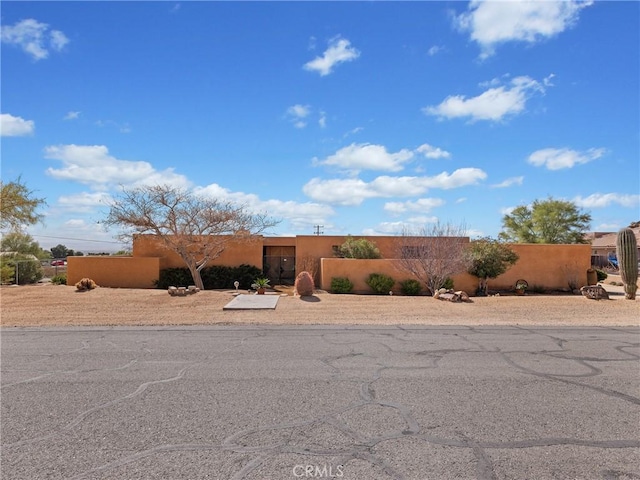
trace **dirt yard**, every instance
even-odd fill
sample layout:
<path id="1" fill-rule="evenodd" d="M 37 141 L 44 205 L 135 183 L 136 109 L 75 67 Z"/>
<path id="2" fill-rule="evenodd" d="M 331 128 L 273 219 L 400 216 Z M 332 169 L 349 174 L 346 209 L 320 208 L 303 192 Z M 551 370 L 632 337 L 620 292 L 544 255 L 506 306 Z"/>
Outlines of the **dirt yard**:
<path id="1" fill-rule="evenodd" d="M 164 290 L 98 288 L 87 292 L 77 292 L 75 287 L 46 284 L 30 286 L 4 286 L 0 288 L 0 323 L 3 327 L 48 326 L 185 325 L 285 324 L 348 324 L 391 325 L 399 324 L 424 325 L 588 325 L 619 326 L 640 325 L 640 296 L 634 301 L 624 300 L 621 287 L 609 285 L 606 281 L 603 285 L 612 299 L 599 301 L 589 300 L 579 295 L 549 295 L 528 293 L 524 296 L 507 295 L 475 298 L 469 303 L 452 303 L 427 297 L 318 294 L 312 297 L 302 298 L 275 292 L 269 294 L 282 295 L 275 310 L 223 311 L 223 306 L 233 299 L 233 291 L 203 291 L 183 297 L 172 297 Z"/>

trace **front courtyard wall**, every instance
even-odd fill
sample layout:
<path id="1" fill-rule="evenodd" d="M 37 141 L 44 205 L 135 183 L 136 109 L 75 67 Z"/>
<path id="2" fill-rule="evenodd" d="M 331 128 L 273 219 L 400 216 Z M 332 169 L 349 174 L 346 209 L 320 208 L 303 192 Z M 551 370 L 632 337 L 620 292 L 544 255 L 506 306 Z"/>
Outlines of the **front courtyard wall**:
<path id="1" fill-rule="evenodd" d="M 589 245 L 514 244 L 510 246 L 520 257 L 517 263 L 498 278 L 489 280 L 489 290 L 514 290 L 516 281 L 520 279 L 526 280 L 530 288 L 539 287 L 544 290 L 569 290 L 570 283 L 579 288 L 587 284 L 587 271 L 590 267 L 591 249 Z M 365 281 L 371 273 L 382 273 L 390 276 L 396 280 L 393 290 L 396 294 L 400 289 L 399 282 L 413 276 L 400 270 L 396 259 L 365 260 L 334 258 L 322 258 L 320 288 L 329 292 L 332 277 L 348 277 L 354 284 L 353 293 L 372 293 Z M 453 276 L 454 288 L 474 295 L 478 284 L 478 278 L 465 273 Z"/>
<path id="2" fill-rule="evenodd" d="M 159 279 L 160 263 L 160 258 L 140 257 L 141 258 L 130 257 L 104 256 L 88 256 L 78 257 L 67 257 L 67 285 L 74 285 L 83 278 L 91 278 L 99 287 L 142 288 L 155 288 L 155 283 Z"/>
<path id="3" fill-rule="evenodd" d="M 400 281 L 415 277 L 400 268 L 396 259 L 355 259 L 333 258 L 322 258 L 321 263 L 321 284 L 320 288 L 327 291 L 331 291 L 331 281 L 333 277 L 346 277 L 354 284 L 353 293 L 372 293 L 371 288 L 367 285 L 366 281 L 371 273 L 385 274 L 397 281 L 391 290 L 396 294 L 400 294 Z M 475 292 L 478 283 L 476 278 L 466 273 L 452 276 L 455 290 L 465 290 L 470 293 Z"/>
<path id="4" fill-rule="evenodd" d="M 266 238 L 258 237 L 252 242 L 232 242 L 222 255 L 208 265 L 238 266 L 246 263 L 262 269 L 263 257 L 263 246 L 295 246 L 297 261 L 304 257 L 317 258 L 320 269 L 316 283 L 321 289 L 329 291 L 332 277 L 348 277 L 354 284 L 354 292 L 368 293 L 372 290 L 366 284 L 366 280 L 371 273 L 382 273 L 390 276 L 396 280 L 395 291 L 399 292 L 399 282 L 412 276 L 398 269 L 398 261 L 393 259 L 399 237 L 364 237 L 376 242 L 384 258 L 376 260 L 362 260 L 333 258 L 333 246 L 340 245 L 345 241 L 345 236 L 300 236 Z M 496 279 L 489 280 L 489 290 L 513 290 L 517 279 L 526 279 L 530 288 L 537 287 L 547 290 L 568 290 L 571 284 L 579 288 L 587 283 L 587 271 L 591 266 L 591 245 L 512 244 L 511 248 L 520 256 L 519 261 L 504 274 Z M 92 278 L 100 286 L 135 288 L 154 288 L 161 269 L 186 266 L 181 258 L 152 236 L 137 236 L 133 244 L 133 257 L 68 257 L 67 283 L 71 286 L 84 277 Z M 464 273 L 453 277 L 455 289 L 474 294 L 477 287 L 477 278 Z"/>
<path id="5" fill-rule="evenodd" d="M 568 290 L 570 282 L 576 282 L 576 286 L 579 288 L 587 284 L 587 271 L 591 266 L 591 246 L 587 244 L 513 244 L 509 245 L 520 257 L 516 264 L 496 279 L 489 280 L 489 289 L 505 290 L 512 289 L 518 279 L 526 280 L 530 289 L 536 285 L 548 290 Z"/>

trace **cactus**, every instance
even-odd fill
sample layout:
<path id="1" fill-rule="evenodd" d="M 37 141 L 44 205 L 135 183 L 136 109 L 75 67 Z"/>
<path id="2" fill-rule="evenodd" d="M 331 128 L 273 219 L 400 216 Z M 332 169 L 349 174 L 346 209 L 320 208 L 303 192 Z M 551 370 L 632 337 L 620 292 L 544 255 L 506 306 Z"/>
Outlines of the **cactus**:
<path id="1" fill-rule="evenodd" d="M 300 296 L 309 296 L 313 295 L 314 287 L 314 282 L 312 277 L 310 273 L 306 271 L 301 271 L 298 275 L 295 281 L 295 293 Z"/>
<path id="2" fill-rule="evenodd" d="M 629 228 L 625 228 L 618 232 L 616 244 L 617 256 L 621 278 L 624 285 L 625 298 L 634 300 L 636 296 L 638 273 L 638 261 L 637 242 L 633 230 Z"/>

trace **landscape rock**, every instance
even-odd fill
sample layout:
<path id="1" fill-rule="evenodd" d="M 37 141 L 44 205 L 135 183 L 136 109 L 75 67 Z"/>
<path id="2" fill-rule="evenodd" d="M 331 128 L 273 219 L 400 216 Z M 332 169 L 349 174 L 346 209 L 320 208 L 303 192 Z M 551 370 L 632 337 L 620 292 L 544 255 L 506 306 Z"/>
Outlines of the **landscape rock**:
<path id="1" fill-rule="evenodd" d="M 200 289 L 193 285 L 192 285 L 187 288 L 188 287 L 178 287 L 172 286 L 168 287 L 168 293 L 172 296 L 185 296 L 188 294 L 192 294 L 196 293 L 200 291 Z"/>
<path id="2" fill-rule="evenodd" d="M 434 296 L 435 299 L 438 299 L 457 303 L 458 302 L 470 302 L 470 297 L 466 292 L 462 291 L 456 291 L 443 289 L 439 289 Z"/>
<path id="3" fill-rule="evenodd" d="M 606 290 L 600 285 L 592 285 L 586 286 L 581 287 L 580 291 L 582 295 L 589 299 L 599 300 L 604 299 L 609 300 L 609 296 Z"/>

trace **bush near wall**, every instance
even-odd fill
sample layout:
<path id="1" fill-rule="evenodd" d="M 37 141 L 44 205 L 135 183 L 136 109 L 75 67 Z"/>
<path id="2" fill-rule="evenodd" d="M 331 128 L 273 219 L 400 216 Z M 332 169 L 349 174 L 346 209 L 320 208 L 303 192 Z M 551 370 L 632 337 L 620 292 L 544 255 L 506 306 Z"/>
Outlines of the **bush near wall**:
<path id="1" fill-rule="evenodd" d="M 420 295 L 422 289 L 422 285 L 418 280 L 414 279 L 407 279 L 400 282 L 400 288 L 403 295 L 413 296 Z"/>
<path id="2" fill-rule="evenodd" d="M 255 279 L 262 276 L 262 271 L 257 267 L 250 265 L 241 265 L 237 267 L 219 266 L 205 267 L 201 272 L 202 279 L 205 289 L 217 289 L 234 288 L 234 282 L 238 280 L 240 289 L 246 289 L 250 288 Z M 161 270 L 157 284 L 157 288 L 161 289 L 165 289 L 171 286 L 188 286 L 194 284 L 191 274 L 185 266 L 184 268 L 170 268 Z"/>
<path id="3" fill-rule="evenodd" d="M 344 277 L 332 277 L 331 282 L 331 292 L 335 294 L 345 294 L 350 293 L 353 289 L 353 284 L 348 278 Z"/>
<path id="4" fill-rule="evenodd" d="M 391 290 L 394 284 L 395 284 L 395 280 L 391 276 L 384 274 L 377 273 L 373 273 L 369 275 L 366 281 L 367 285 L 377 294 L 388 294 Z"/>

